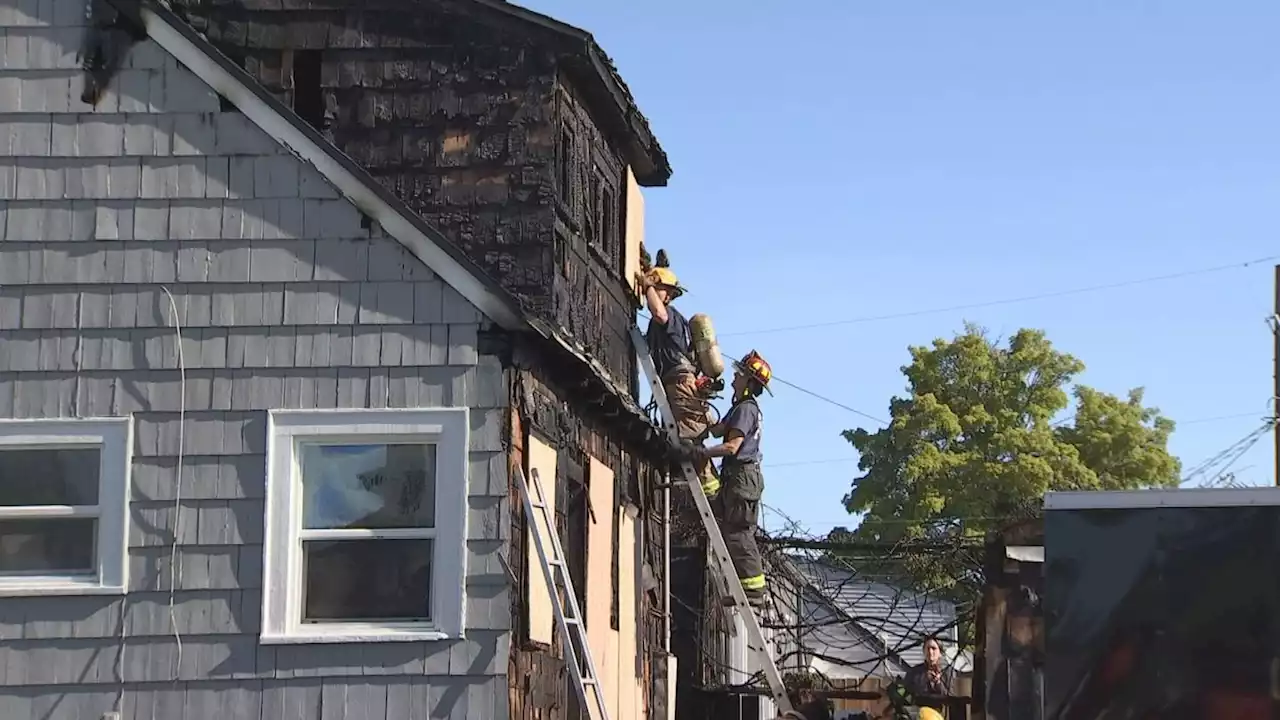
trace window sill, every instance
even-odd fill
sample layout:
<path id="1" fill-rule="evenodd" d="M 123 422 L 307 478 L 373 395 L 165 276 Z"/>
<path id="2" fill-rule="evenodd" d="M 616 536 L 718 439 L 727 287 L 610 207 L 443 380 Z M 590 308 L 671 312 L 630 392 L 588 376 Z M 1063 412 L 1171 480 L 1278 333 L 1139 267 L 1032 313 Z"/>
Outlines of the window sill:
<path id="1" fill-rule="evenodd" d="M 331 644 L 351 644 L 393 642 L 433 642 L 458 639 L 462 636 L 452 636 L 444 631 L 428 630 L 355 629 L 344 628 L 319 631 L 302 630 L 285 633 L 264 633 L 259 637 L 262 645 Z"/>
<path id="2" fill-rule="evenodd" d="M 0 582 L 0 597 L 53 596 L 118 595 L 124 595 L 127 589 L 122 585 L 103 585 L 95 580 L 45 579 L 24 579 L 20 581 L 10 578 L 2 578 Z"/>

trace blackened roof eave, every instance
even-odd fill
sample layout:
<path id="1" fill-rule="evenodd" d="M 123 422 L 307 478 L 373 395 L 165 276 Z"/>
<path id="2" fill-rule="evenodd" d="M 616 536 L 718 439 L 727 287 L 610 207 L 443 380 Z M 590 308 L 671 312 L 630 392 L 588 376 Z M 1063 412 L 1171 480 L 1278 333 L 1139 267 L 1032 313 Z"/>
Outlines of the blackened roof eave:
<path id="1" fill-rule="evenodd" d="M 469 0 L 475 3 L 522 21 L 531 23 L 564 36 L 579 46 L 574 48 L 590 69 L 592 78 L 613 102 L 599 103 L 614 116 L 614 123 L 628 135 L 630 142 L 625 152 L 638 184 L 647 187 L 666 186 L 672 174 L 669 159 L 653 132 L 646 117 L 642 114 L 634 97 L 613 62 L 589 32 L 540 13 L 504 0 Z"/>

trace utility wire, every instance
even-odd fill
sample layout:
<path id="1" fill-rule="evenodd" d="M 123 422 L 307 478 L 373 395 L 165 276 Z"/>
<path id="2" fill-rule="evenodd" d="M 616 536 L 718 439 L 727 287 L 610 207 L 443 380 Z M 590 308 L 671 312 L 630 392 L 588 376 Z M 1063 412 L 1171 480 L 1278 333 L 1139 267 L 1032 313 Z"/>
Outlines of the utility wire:
<path id="1" fill-rule="evenodd" d="M 888 422 L 877 417 L 864 412 L 853 407 L 820 394 L 778 377 L 775 374 L 773 381 L 789 387 L 814 398 L 845 410 L 872 421 L 886 426 Z"/>
<path id="2" fill-rule="evenodd" d="M 1167 281 L 1244 268 L 1280 260 L 1280 254 L 1246 261 L 1155 276 L 1151 276 L 1112 283 L 1087 286 L 1064 290 L 975 303 L 962 304 L 938 308 L 860 317 L 816 323 L 717 333 L 720 338 L 737 336 L 766 334 L 841 326 L 907 318 L 965 310 L 991 307 L 1063 297 Z"/>
<path id="3" fill-rule="evenodd" d="M 888 422 L 875 416 L 819 393 L 779 377 L 775 374 L 772 381 L 791 388 L 816 399 L 847 411 L 864 418 L 886 426 Z M 731 357 L 737 357 L 729 353 L 722 348 L 722 352 Z M 648 317 L 641 312 L 641 317 Z"/>
<path id="4" fill-rule="evenodd" d="M 1262 437 L 1273 430 L 1276 420 L 1269 417 L 1262 425 L 1210 458 L 1195 467 L 1184 475 L 1180 484 L 1185 485 L 1197 477 L 1202 479 L 1201 487 L 1212 487 L 1220 483 L 1233 465 L 1260 441 Z"/>
<path id="5" fill-rule="evenodd" d="M 1088 286 L 1054 292 L 924 310 L 854 318 L 845 320 L 724 333 L 718 333 L 718 337 L 738 336 L 820 328 L 906 318 L 954 311 L 1012 304 L 1095 292 L 1185 278 L 1243 268 L 1279 260 L 1280 254 L 1246 261 L 1106 284 Z M 774 381 L 821 401 L 883 425 L 889 424 L 885 420 L 774 375 Z M 637 313 L 641 318 L 649 318 L 648 314 L 642 310 Z M 1071 417 L 1054 424 L 1069 422 Z M 1183 425 L 1197 421 L 1183 421 Z"/>

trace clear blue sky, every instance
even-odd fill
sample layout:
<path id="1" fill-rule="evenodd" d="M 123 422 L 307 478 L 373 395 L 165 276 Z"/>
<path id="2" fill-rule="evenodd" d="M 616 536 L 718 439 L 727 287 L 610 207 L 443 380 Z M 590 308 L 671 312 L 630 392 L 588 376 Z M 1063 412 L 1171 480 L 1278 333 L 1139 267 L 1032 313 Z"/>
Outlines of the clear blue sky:
<path id="1" fill-rule="evenodd" d="M 665 148 L 675 170 L 670 186 L 646 191 L 648 246 L 668 248 L 689 294 L 679 302 L 686 313 L 710 312 L 734 355 L 754 346 L 772 362 L 778 376 L 881 418 L 891 395 L 903 391 L 907 346 L 956 332 L 967 318 L 1005 335 L 1032 326 L 1087 364 L 1083 382 L 1113 393 L 1145 385 L 1149 401 L 1182 423 L 1171 445 L 1189 469 L 1259 426 L 1272 390 L 1272 337 L 1264 321 L 1273 304 L 1272 264 L 1065 297 L 805 331 L 759 333 L 759 329 L 971 304 L 1199 269 L 1280 254 L 1280 64 L 1274 51 L 1280 4 L 1261 0 L 1137 2 L 907 2 L 900 0 L 812 0 L 802 3 L 649 0 L 643 3 L 525 0 L 526 5 L 593 32 L 616 62 Z M 855 452 L 838 434 L 867 420 L 782 386 L 766 404 L 766 501 L 817 532 L 852 522 L 839 501 L 857 472 Z M 1268 436 L 1237 464 L 1243 480 L 1272 483 L 1272 442 Z"/>

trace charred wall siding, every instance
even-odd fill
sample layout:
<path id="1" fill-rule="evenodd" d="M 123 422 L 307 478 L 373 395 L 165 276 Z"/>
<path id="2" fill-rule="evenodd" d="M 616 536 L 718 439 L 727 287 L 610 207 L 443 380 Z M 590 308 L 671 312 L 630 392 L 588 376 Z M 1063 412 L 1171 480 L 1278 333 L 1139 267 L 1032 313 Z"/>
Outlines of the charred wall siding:
<path id="1" fill-rule="evenodd" d="M 625 502 L 638 508 L 644 521 L 639 527 L 637 572 L 654 580 L 654 590 L 640 589 L 635 618 L 619 618 L 615 611 L 612 626 L 616 630 L 619 622 L 637 622 L 636 672 L 647 680 L 647 704 L 652 718 L 666 717 L 666 695 L 652 682 L 654 663 L 663 650 L 664 631 L 661 598 L 656 588 L 661 587 L 663 571 L 662 540 L 665 536 L 654 465 L 644 454 L 648 449 L 629 443 L 588 400 L 560 385 L 539 369 L 522 369 L 513 383 L 511 405 L 513 412 L 511 427 L 512 464 L 522 462 L 524 432 L 531 432 L 557 448 L 559 461 L 556 497 L 556 525 L 571 568 L 579 564 L 585 567 L 585 539 L 573 517 L 612 510 L 586 507 L 589 473 L 580 473 L 590 455 L 615 470 L 614 508 Z M 528 641 L 525 626 L 528 620 L 524 605 L 514 596 L 511 610 L 513 650 L 509 671 L 512 689 L 511 710 L 513 718 L 579 718 L 576 699 L 567 691 L 568 673 L 561 657 L 559 633 L 552 648 Z M 518 503 L 511 503 L 511 568 L 520 588 L 527 588 L 529 573 L 539 571 L 526 566 L 526 520 Z M 617 608 L 618 528 L 615 523 L 612 600 Z M 541 368 L 542 363 L 518 363 Z M 550 715 L 539 714 L 550 708 L 556 708 Z M 595 589 L 579 588 L 581 594 Z"/>
<path id="2" fill-rule="evenodd" d="M 563 329 L 624 388 L 635 369 L 625 340 L 635 312 L 621 279 L 623 167 L 618 155 L 559 73 L 560 54 L 544 32 L 478 5 L 440 0 L 395 1 L 295 0 L 284 4 L 246 1 L 179 0 L 193 25 L 414 209 L 423 215 L 533 312 Z M 602 234 L 601 222 L 610 225 L 611 248 L 591 252 L 586 240 Z M 574 136 L 569 159 L 560 138 L 566 129 Z M 566 164 L 573 168 L 569 188 L 558 173 Z M 602 197 L 610 212 L 599 211 Z"/>
<path id="3" fill-rule="evenodd" d="M 635 301 L 623 276 L 625 164 L 564 75 L 556 89 L 557 152 L 555 209 L 556 261 L 556 322 L 573 336 L 589 354 L 600 360 L 615 378 L 632 378 L 636 372 L 634 356 L 627 333 L 634 320 Z"/>

